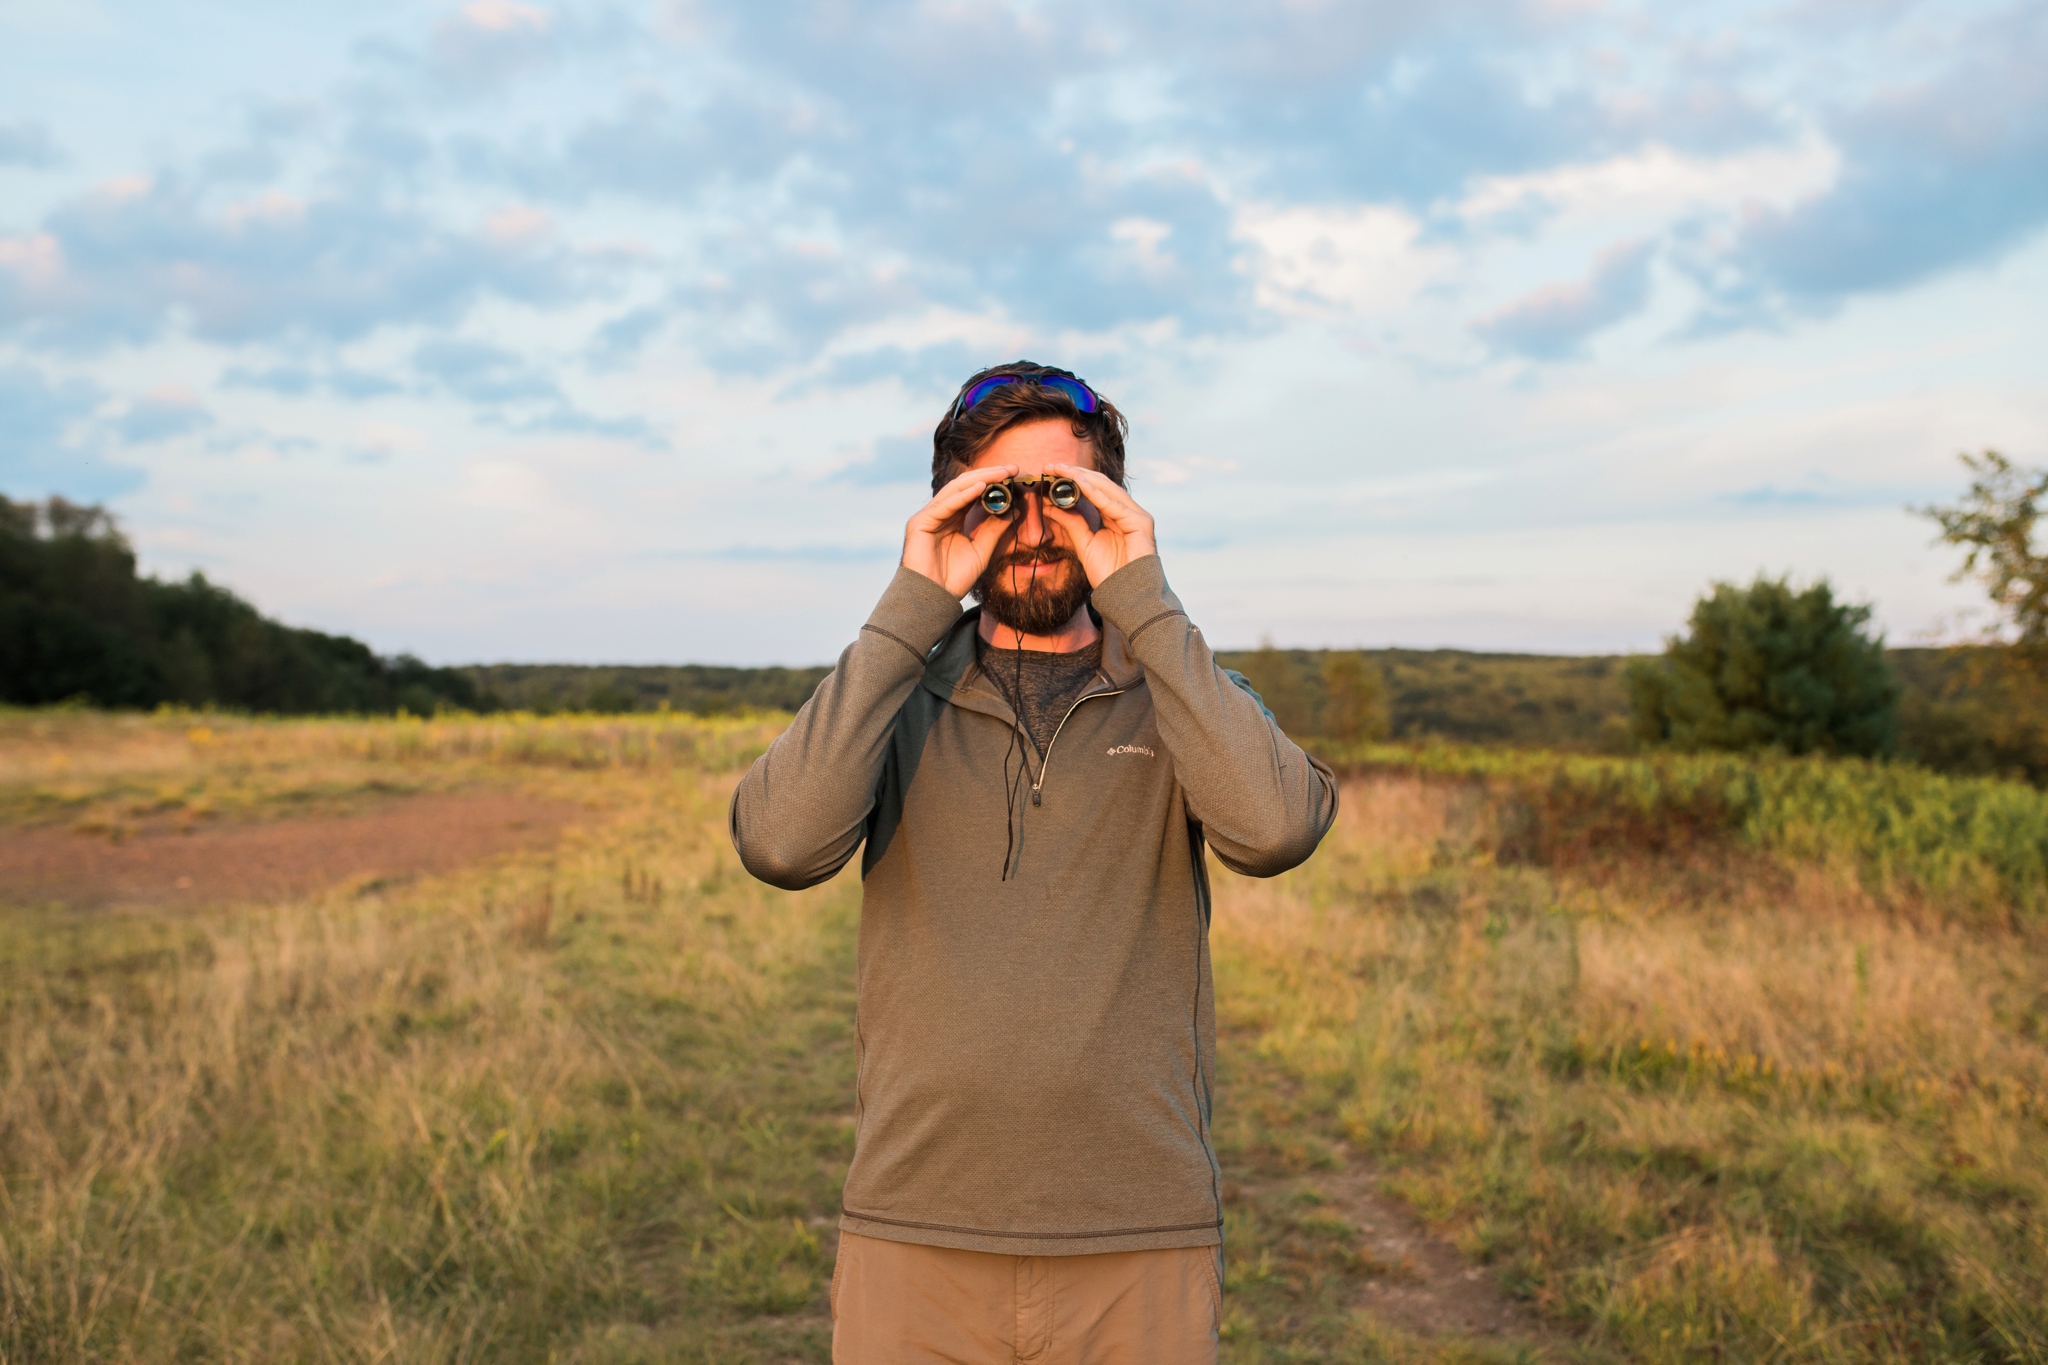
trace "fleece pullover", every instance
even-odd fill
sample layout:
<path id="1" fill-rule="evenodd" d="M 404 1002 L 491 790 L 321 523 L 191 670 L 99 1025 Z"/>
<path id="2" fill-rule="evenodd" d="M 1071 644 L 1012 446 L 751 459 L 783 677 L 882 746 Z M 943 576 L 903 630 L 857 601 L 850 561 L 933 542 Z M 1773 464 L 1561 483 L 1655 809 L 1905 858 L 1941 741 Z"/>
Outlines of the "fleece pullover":
<path id="1" fill-rule="evenodd" d="M 1092 594 L 1104 635 L 1097 683 L 1073 703 L 1044 750 L 1011 742 L 1016 715 L 976 662 L 977 615 L 922 575 L 900 568 L 856 642 L 736 790 L 729 817 L 735 847 L 750 873 L 786 890 L 826 881 L 865 844 L 858 954 L 856 1147 L 843 1198 L 842 1229 L 868 1237 L 1014 1255 L 1056 1255 L 1212 1245 L 1221 1241 L 1220 1176 L 1210 1136 L 1215 1039 L 1205 847 L 1238 873 L 1272 876 L 1307 859 L 1336 815 L 1333 774 L 1287 739 L 1251 692 L 1221 668 L 1149 555 L 1109 576 Z"/>

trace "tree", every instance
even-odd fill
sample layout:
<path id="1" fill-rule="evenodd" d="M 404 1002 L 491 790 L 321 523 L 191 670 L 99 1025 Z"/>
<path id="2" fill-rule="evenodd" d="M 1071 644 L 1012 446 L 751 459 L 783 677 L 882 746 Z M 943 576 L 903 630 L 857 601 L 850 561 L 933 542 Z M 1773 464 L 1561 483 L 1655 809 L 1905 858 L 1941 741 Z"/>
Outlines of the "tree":
<path id="1" fill-rule="evenodd" d="M 2036 669 L 2048 663 L 2048 557 L 2035 552 L 2032 533 L 2039 516 L 2038 500 L 2048 491 L 2048 472 L 2020 468 L 1996 451 L 1986 449 L 1981 456 L 1960 455 L 1962 461 L 1976 476 L 1964 497 L 1953 507 L 1929 506 L 1913 510 L 1939 523 L 1942 542 L 1965 548 L 1964 562 L 1951 581 L 1975 578 L 1983 584 L 2000 619 L 1997 626 Z"/>
<path id="2" fill-rule="evenodd" d="M 1912 509 L 1940 525 L 1939 541 L 1965 549 L 1964 561 L 1950 581 L 1974 579 L 1982 584 L 1994 609 L 1994 622 L 1981 640 L 1948 649 L 1938 685 L 1926 695 L 1911 696 L 1905 714 L 1904 747 L 1916 759 L 1950 770 L 2008 773 L 2039 783 L 2048 780 L 2048 556 L 2037 552 L 2032 541 L 2041 499 L 2048 490 L 2048 472 L 2023 468 L 1989 448 L 1980 455 L 1961 454 L 1960 460 L 1975 475 L 1966 494 L 1953 506 L 1928 506 Z"/>
<path id="3" fill-rule="evenodd" d="M 1321 731 L 1325 737 L 1341 745 L 1383 740 L 1389 731 L 1389 717 L 1383 675 L 1359 650 L 1331 650 L 1324 654 L 1321 671 L 1324 697 Z"/>
<path id="4" fill-rule="evenodd" d="M 1314 731 L 1309 692 L 1292 652 L 1279 650 L 1267 636 L 1258 650 L 1245 661 L 1243 672 L 1283 732 L 1291 736 L 1306 736 Z"/>
<path id="5" fill-rule="evenodd" d="M 235 594 L 195 573 L 180 583 L 137 575 L 134 552 L 106 510 L 53 498 L 42 504 L 0 499 L 0 702 L 38 704 L 81 698 L 102 706 L 139 707 L 169 702 L 225 705 L 263 712 L 387 712 L 401 707 L 424 714 L 448 706 L 475 710 L 482 700 L 469 677 L 404 656 L 383 659 L 359 641 L 272 622 Z"/>
<path id="6" fill-rule="evenodd" d="M 1670 639 L 1662 658 L 1634 660 L 1628 671 L 1633 736 L 1639 743 L 1688 750 L 1778 750 L 1788 753 L 1875 755 L 1889 752 L 1895 742 L 1900 685 L 1883 656 L 1881 641 L 1866 634 L 1871 608 L 1837 603 L 1826 581 L 1795 591 L 1786 580 L 1760 577 L 1748 587 L 1718 582 L 1691 612 L 1689 635 Z"/>

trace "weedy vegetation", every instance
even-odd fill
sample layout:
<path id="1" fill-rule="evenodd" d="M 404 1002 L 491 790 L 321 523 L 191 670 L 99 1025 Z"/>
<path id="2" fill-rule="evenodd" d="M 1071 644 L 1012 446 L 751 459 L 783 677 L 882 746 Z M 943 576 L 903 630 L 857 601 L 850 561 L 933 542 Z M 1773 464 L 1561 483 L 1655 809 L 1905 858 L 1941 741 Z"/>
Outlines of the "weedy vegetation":
<path id="1" fill-rule="evenodd" d="M 731 783 L 781 721 L 672 715 L 303 722 L 30 710 L 0 714 L 0 838 L 173 839 L 252 822 L 316 822 L 432 794 L 515 791 L 578 804 L 584 815 L 560 840 L 440 877 L 343 882 L 292 901 L 186 907 L 0 902 L 0 1355 L 10 1361 L 825 1361 L 834 1211 L 852 1143 L 854 874 L 796 896 L 755 885 L 738 869 L 723 828 Z M 1217 873 L 1216 956 L 1224 1067 L 1217 1132 L 1228 1184 L 1226 1361 L 2033 1361 L 2048 1357 L 2048 807 L 2030 787 L 1831 760 L 1614 759 L 1361 744 L 1348 751 L 1341 822 L 1308 866 L 1268 882 Z M 1369 1290 L 1416 1273 L 1380 1257 L 1330 1194 L 1337 1176 L 1364 1166 L 1538 1319 L 1540 1331 L 1496 1340 L 1405 1332 L 1373 1314 Z"/>

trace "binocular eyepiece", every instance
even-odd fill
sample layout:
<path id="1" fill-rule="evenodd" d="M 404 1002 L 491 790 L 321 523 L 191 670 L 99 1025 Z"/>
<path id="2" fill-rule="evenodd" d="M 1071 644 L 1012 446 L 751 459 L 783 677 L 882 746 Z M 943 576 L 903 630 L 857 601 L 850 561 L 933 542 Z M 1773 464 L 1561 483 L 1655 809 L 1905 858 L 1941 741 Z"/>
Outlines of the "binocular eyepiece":
<path id="1" fill-rule="evenodd" d="M 981 495 L 980 505 L 990 516 L 1004 517 L 1020 502 L 1024 488 L 1043 484 L 1039 491 L 1053 506 L 1063 510 L 1072 510 L 1081 500 L 1081 491 L 1073 479 L 1062 476 L 1035 476 L 1017 478 L 989 485 Z"/>

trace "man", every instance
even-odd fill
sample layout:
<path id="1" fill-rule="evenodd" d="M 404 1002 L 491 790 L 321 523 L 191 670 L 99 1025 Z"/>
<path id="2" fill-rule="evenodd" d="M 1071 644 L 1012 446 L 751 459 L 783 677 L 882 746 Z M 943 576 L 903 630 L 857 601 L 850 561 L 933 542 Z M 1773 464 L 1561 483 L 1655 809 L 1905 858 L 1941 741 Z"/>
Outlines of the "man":
<path id="1" fill-rule="evenodd" d="M 856 642 L 734 793 L 730 828 L 744 866 L 769 884 L 796 890 L 828 879 L 865 843 L 858 965 L 856 1148 L 845 1191 L 832 1295 L 835 1363 L 861 1365 L 919 1362 L 1214 1362 L 1221 1309 L 1221 1182 L 1210 1136 L 1215 1044 L 1204 846 L 1240 873 L 1274 875 L 1307 859 L 1336 814 L 1334 777 L 1286 738 L 1241 680 L 1221 668 L 1165 583 L 1149 517 L 1124 489 L 1124 417 L 1069 372 L 1020 362 L 974 375 L 934 431 L 933 499 L 907 523 L 901 565 Z M 997 516 L 983 502 L 992 486 L 1012 505 Z"/>

